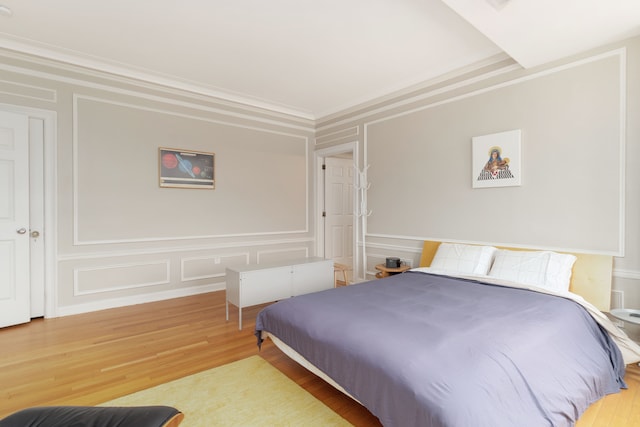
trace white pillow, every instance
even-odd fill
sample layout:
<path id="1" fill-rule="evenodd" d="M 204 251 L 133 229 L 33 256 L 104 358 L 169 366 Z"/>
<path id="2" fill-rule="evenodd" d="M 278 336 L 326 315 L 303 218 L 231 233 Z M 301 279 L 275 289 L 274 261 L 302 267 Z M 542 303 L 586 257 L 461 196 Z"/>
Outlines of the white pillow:
<path id="1" fill-rule="evenodd" d="M 495 255 L 493 264 L 488 276 L 519 283 L 543 287 L 545 283 L 547 268 L 550 256 L 548 252 L 513 251 L 507 250 L 497 250 Z"/>
<path id="2" fill-rule="evenodd" d="M 551 252 L 549 263 L 547 268 L 546 281 L 546 287 L 553 290 L 564 291 L 568 291 L 569 289 L 573 266 L 577 258 L 573 255 L 567 254 L 562 254 Z"/>
<path id="3" fill-rule="evenodd" d="M 430 266 L 433 269 L 441 270 L 447 272 L 453 272 L 463 274 L 486 275 L 491 267 L 494 254 L 497 250 L 495 247 L 449 243 L 441 243 L 436 252 Z"/>
<path id="4" fill-rule="evenodd" d="M 568 291 L 573 265 L 576 259 L 574 255 L 568 255 L 547 251 L 520 251 L 498 250 L 495 255 L 493 264 L 488 276 L 523 284 L 535 286 L 556 291 Z"/>

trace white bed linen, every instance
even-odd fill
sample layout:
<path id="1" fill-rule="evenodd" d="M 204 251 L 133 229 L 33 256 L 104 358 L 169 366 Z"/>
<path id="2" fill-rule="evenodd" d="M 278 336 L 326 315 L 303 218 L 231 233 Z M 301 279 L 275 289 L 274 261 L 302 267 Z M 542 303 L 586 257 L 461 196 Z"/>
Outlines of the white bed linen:
<path id="1" fill-rule="evenodd" d="M 330 377 L 285 343 L 274 335 L 265 331 L 261 331 L 261 338 L 263 339 L 270 338 L 275 345 L 289 357 L 296 362 L 308 370 L 328 383 L 335 388 L 359 403 L 360 403 L 357 399 L 347 392 L 343 387 L 338 384 Z"/>

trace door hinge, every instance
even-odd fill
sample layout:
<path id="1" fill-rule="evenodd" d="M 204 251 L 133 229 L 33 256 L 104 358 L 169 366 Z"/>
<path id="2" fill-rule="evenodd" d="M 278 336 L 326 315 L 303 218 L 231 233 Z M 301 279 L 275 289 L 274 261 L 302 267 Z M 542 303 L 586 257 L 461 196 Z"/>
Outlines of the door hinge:
<path id="1" fill-rule="evenodd" d="M 323 164 L 322 166 L 322 170 L 326 170 L 326 164 Z"/>
<path id="2" fill-rule="evenodd" d="M 326 211 L 323 211 L 322 213 L 322 217 L 326 217 Z"/>

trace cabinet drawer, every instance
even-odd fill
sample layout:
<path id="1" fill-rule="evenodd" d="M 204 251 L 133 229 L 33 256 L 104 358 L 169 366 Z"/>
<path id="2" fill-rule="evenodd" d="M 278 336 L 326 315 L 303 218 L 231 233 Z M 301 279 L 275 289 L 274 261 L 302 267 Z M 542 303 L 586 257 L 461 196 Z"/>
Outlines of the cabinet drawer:
<path id="1" fill-rule="evenodd" d="M 289 298 L 292 294 L 292 270 L 290 266 L 285 267 L 265 269 L 248 272 L 244 272 L 240 274 L 240 306 L 244 307 Z"/>
<path id="2" fill-rule="evenodd" d="M 334 278 L 333 263 L 330 259 L 326 261 L 294 265 L 293 268 L 293 295 L 296 296 L 332 288 L 334 287 Z"/>

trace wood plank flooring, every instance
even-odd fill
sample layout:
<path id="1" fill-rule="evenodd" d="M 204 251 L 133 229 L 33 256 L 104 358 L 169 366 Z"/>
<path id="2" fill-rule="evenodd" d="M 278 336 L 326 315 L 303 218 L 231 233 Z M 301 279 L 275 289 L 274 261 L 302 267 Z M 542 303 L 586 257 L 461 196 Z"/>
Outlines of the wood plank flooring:
<path id="1" fill-rule="evenodd" d="M 0 418 L 24 407 L 40 405 L 92 405 L 178 378 L 258 354 L 356 426 L 380 426 L 378 420 L 364 408 L 289 359 L 267 340 L 259 352 L 253 332 L 255 317 L 261 306 L 243 309 L 243 331 L 238 331 L 237 308 L 230 307 L 231 321 L 225 322 L 224 291 L 55 319 L 37 319 L 28 324 L 0 329 Z M 591 406 L 578 422 L 577 427 L 606 426 L 640 426 L 640 369 L 636 366 L 628 366 L 626 378 L 629 389 L 602 399 Z"/>

